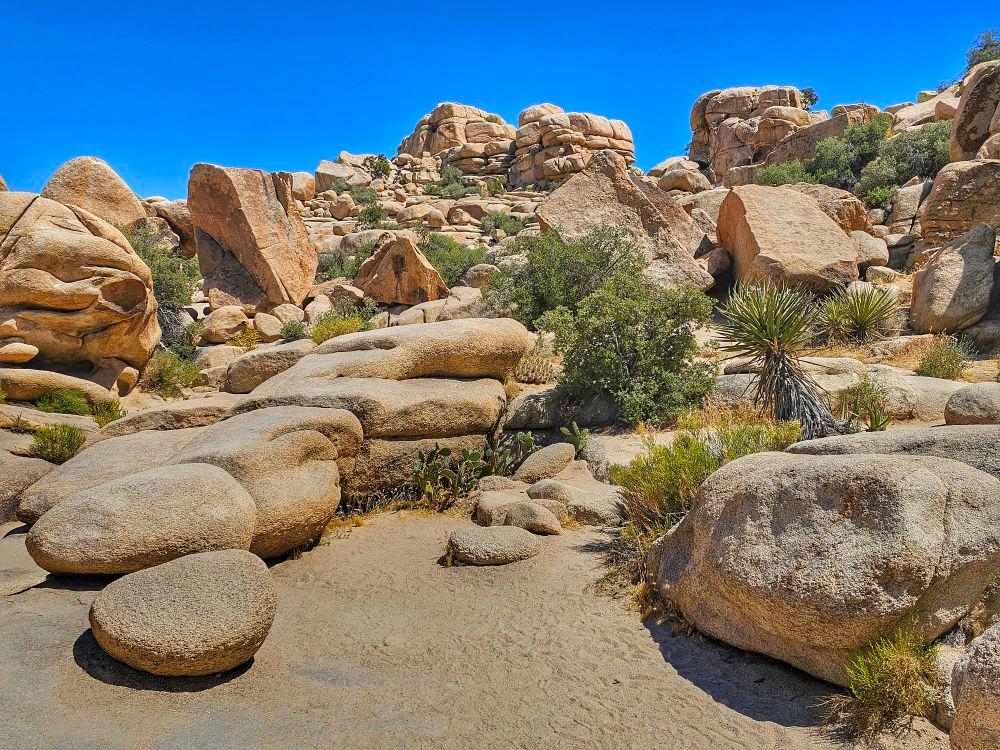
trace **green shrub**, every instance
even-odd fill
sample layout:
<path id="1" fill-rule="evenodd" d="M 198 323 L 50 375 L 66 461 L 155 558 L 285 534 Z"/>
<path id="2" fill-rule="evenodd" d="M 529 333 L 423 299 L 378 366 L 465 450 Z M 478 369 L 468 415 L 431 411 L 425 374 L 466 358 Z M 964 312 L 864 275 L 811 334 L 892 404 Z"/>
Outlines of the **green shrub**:
<path id="1" fill-rule="evenodd" d="M 358 229 L 375 229 L 381 227 L 386 218 L 386 211 L 379 203 L 365 206 L 360 212 L 358 218 Z"/>
<path id="2" fill-rule="evenodd" d="M 497 124 L 503 124 L 503 120 L 499 116 L 495 114 L 489 114 L 485 118 L 484 117 L 485 121 Z"/>
<path id="3" fill-rule="evenodd" d="M 190 303 L 194 285 L 201 276 L 197 259 L 183 259 L 167 250 L 156 246 L 155 241 L 156 233 L 149 228 L 136 232 L 122 231 L 137 254 L 149 268 L 153 282 L 153 292 L 158 304 L 172 310 L 177 310 Z"/>
<path id="4" fill-rule="evenodd" d="M 43 412 L 79 415 L 91 415 L 90 403 L 84 393 L 75 389 L 53 389 L 36 400 L 36 407 Z"/>
<path id="5" fill-rule="evenodd" d="M 485 248 L 479 244 L 470 246 L 439 233 L 430 233 L 417 246 L 431 264 L 441 275 L 447 286 L 456 286 L 464 274 L 473 266 L 485 262 Z"/>
<path id="6" fill-rule="evenodd" d="M 884 732 L 894 732 L 905 726 L 912 716 L 929 716 L 933 713 L 937 668 L 936 648 L 925 639 L 914 625 L 902 625 L 891 635 L 874 641 L 868 648 L 852 657 L 846 665 L 849 692 L 848 696 L 837 696 L 827 701 L 829 710 L 828 718 L 841 720 L 853 733 L 868 741 L 873 741 Z"/>
<path id="7" fill-rule="evenodd" d="M 507 178 L 501 175 L 487 177 L 483 183 L 485 187 L 487 194 L 492 197 L 496 197 L 504 194 L 507 190 Z"/>
<path id="8" fill-rule="evenodd" d="M 287 321 L 282 327 L 281 332 L 281 340 L 288 342 L 304 339 L 308 336 L 305 325 L 302 321 L 294 320 Z"/>
<path id="9" fill-rule="evenodd" d="M 315 278 L 317 283 L 338 278 L 354 279 L 361 265 L 373 252 L 378 240 L 371 240 L 361 245 L 354 255 L 350 255 L 340 250 L 330 253 L 320 254 Z"/>
<path id="10" fill-rule="evenodd" d="M 849 126 L 841 137 L 833 137 L 822 140 L 817 145 L 815 155 L 804 164 L 807 171 L 819 182 L 830 186 L 849 190 L 853 189 L 863 168 L 876 157 L 882 144 L 886 139 L 893 120 L 888 115 L 877 114 L 868 121 Z"/>
<path id="11" fill-rule="evenodd" d="M 787 162 L 757 169 L 757 183 L 766 186 L 779 186 L 788 184 L 807 183 L 815 183 L 816 179 L 806 170 L 802 162 L 798 159 Z"/>
<path id="12" fill-rule="evenodd" d="M 967 53 L 967 60 L 966 71 L 970 71 L 975 65 L 985 62 L 996 60 L 1000 60 L 1000 38 L 996 29 L 992 29 L 986 31 L 979 35 L 973 45 Z"/>
<path id="13" fill-rule="evenodd" d="M 234 346 L 242 348 L 244 352 L 249 352 L 257 349 L 261 340 L 260 335 L 254 328 L 246 328 L 225 342 L 228 346 Z"/>
<path id="14" fill-rule="evenodd" d="M 865 431 L 873 432 L 886 430 L 890 423 L 888 414 L 889 400 L 887 389 L 875 378 L 870 378 L 866 373 L 857 384 L 845 390 L 840 396 L 842 417 L 850 426 L 852 432 Z"/>
<path id="15" fill-rule="evenodd" d="M 932 179 L 950 160 L 948 146 L 951 124 L 949 120 L 924 124 L 917 130 L 901 133 L 885 141 L 880 145 L 877 157 L 862 169 L 854 190 L 870 207 L 886 207 L 891 197 L 891 190 L 904 184 L 913 178 Z"/>
<path id="16" fill-rule="evenodd" d="M 499 229 L 509 236 L 514 236 L 524 229 L 526 223 L 523 219 L 502 211 L 493 211 L 486 214 L 480 221 L 480 227 L 483 232 L 489 233 L 496 229 Z"/>
<path id="17" fill-rule="evenodd" d="M 948 336 L 942 336 L 928 351 L 920 361 L 916 371 L 918 375 L 947 379 L 954 379 L 959 376 L 971 360 L 972 352 L 966 344 Z"/>
<path id="18" fill-rule="evenodd" d="M 391 165 L 385 154 L 379 154 L 376 156 L 366 156 L 362 162 L 363 168 L 375 177 L 383 179 L 388 178 L 391 172 Z"/>
<path id="19" fill-rule="evenodd" d="M 6 395 L 5 391 L 1 388 L 0 389 L 0 404 L 1 404 L 5 403 L 6 399 Z"/>
<path id="20" fill-rule="evenodd" d="M 177 334 L 172 343 L 168 347 L 169 350 L 180 358 L 186 360 L 193 361 L 197 353 L 197 348 L 204 330 L 204 324 L 200 322 L 189 322 L 177 329 Z"/>
<path id="21" fill-rule="evenodd" d="M 335 306 L 321 315 L 313 326 L 310 336 L 316 344 L 321 344 L 334 337 L 360 331 L 365 327 L 366 321 L 360 312 L 349 302 Z"/>
<path id="22" fill-rule="evenodd" d="M 713 369 L 697 359 L 698 347 L 693 334 L 694 327 L 708 322 L 712 308 L 710 300 L 695 288 L 667 289 L 648 286 L 637 273 L 633 277 L 617 275 L 606 280 L 598 289 L 581 300 L 576 310 L 562 306 L 540 318 L 539 327 L 555 332 L 555 350 L 564 355 L 563 370 L 557 382 L 558 392 L 572 405 L 597 397 L 611 397 L 619 408 L 621 422 L 634 425 L 640 422 L 667 423 L 683 410 L 701 402 L 714 385 Z"/>
<path id="23" fill-rule="evenodd" d="M 811 87 L 808 87 L 801 90 L 803 105 L 804 109 L 808 110 L 819 102 L 819 97 Z"/>
<path id="24" fill-rule="evenodd" d="M 99 402 L 91 406 L 91 413 L 98 425 L 102 427 L 112 422 L 127 416 L 127 411 L 123 408 L 118 400 L 109 399 L 104 401 Z"/>
<path id="25" fill-rule="evenodd" d="M 198 365 L 191 361 L 180 358 L 172 352 L 159 352 L 150 359 L 146 366 L 144 377 L 148 387 L 168 398 L 181 397 L 183 388 L 190 387 L 199 371 Z"/>
<path id="26" fill-rule="evenodd" d="M 900 326 L 900 313 L 896 296 L 887 289 L 875 287 L 865 287 L 859 290 L 841 290 L 834 293 L 825 300 L 820 307 L 819 320 L 820 329 L 828 339 L 835 341 L 846 341 L 863 344 L 898 331 Z"/>
<path id="27" fill-rule="evenodd" d="M 81 448 L 86 438 L 86 434 L 78 428 L 68 425 L 53 425 L 39 429 L 33 433 L 33 447 L 35 455 L 50 462 L 61 464 L 73 457 Z"/>
<path id="28" fill-rule="evenodd" d="M 477 188 L 464 186 L 463 182 L 464 176 L 460 169 L 451 165 L 446 165 L 442 170 L 440 180 L 435 184 L 425 186 L 423 194 L 439 197 L 457 199 L 477 192 Z"/>
<path id="29" fill-rule="evenodd" d="M 531 327 L 543 313 L 563 306 L 573 311 L 586 296 L 598 289 L 605 280 L 618 276 L 636 279 L 641 277 L 644 259 L 631 236 L 620 228 L 602 227 L 578 240 L 566 243 L 555 229 L 536 236 L 515 238 L 508 246 L 510 253 L 526 256 L 527 262 L 520 265 L 506 265 L 493 275 L 484 292 L 485 309 L 492 315 L 514 317 Z"/>
<path id="30" fill-rule="evenodd" d="M 347 192 L 349 193 L 355 204 L 363 206 L 369 206 L 376 205 L 378 201 L 378 194 L 372 187 L 350 187 Z"/>

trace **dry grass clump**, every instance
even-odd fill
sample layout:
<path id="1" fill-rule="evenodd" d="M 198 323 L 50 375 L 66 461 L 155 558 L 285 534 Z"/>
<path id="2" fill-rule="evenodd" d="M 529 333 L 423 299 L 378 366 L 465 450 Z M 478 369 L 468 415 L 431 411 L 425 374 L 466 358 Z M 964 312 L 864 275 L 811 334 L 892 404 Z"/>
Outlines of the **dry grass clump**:
<path id="1" fill-rule="evenodd" d="M 950 336 L 942 336 L 936 338 L 921 359 L 916 369 L 917 374 L 925 376 L 947 379 L 957 379 L 972 359 L 973 353 L 967 345 Z"/>
<path id="2" fill-rule="evenodd" d="M 345 314 L 339 310 L 330 310 L 319 317 L 312 329 L 310 336 L 316 344 L 321 344 L 330 339 L 338 336 L 361 331 L 365 326 L 365 321 L 360 314 Z"/>
<path id="3" fill-rule="evenodd" d="M 846 667 L 849 682 L 847 695 L 836 695 L 824 700 L 827 722 L 870 743 L 886 732 L 897 734 L 906 729 L 913 716 L 930 716 L 935 704 L 936 648 L 926 641 L 913 623 L 901 626 L 891 635 L 874 641 L 868 648 L 851 658 Z"/>
<path id="4" fill-rule="evenodd" d="M 36 456 L 53 463 L 61 464 L 75 456 L 82 446 L 86 438 L 86 434 L 78 428 L 68 425 L 54 425 L 39 429 L 33 433 L 34 452 Z"/>
<path id="5" fill-rule="evenodd" d="M 245 352 L 249 352 L 257 349 L 261 341 L 260 335 L 255 329 L 247 328 L 237 334 L 226 342 L 227 345 L 240 347 Z"/>

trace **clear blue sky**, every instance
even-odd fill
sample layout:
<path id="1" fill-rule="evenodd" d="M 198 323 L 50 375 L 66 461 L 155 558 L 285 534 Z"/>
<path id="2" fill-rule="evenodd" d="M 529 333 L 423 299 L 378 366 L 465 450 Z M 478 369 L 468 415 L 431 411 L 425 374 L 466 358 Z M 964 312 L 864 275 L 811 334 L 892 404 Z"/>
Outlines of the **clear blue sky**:
<path id="1" fill-rule="evenodd" d="M 694 98 L 709 88 L 774 83 L 813 87 L 821 97 L 820 108 L 862 100 L 882 106 L 915 98 L 916 92 L 962 73 L 965 51 L 979 32 L 1000 25 L 997 1 L 968 0 L 953 7 L 917 0 L 899 6 L 842 0 L 833 3 L 661 2 L 565 2 L 513 3 L 439 2 L 270 2 L 219 0 L 157 2 L 0 0 L 0 52 L 4 92 L 0 123 L 0 172 L 12 190 L 38 191 L 61 162 L 82 154 L 105 158 L 141 196 L 185 197 L 189 167 L 201 161 L 274 170 L 308 170 L 341 151 L 394 153 L 399 142 L 438 101 L 456 101 L 480 106 L 513 122 L 523 107 L 544 101 L 625 120 L 633 129 L 639 166 L 646 168 L 683 150 L 690 137 L 688 114 Z"/>

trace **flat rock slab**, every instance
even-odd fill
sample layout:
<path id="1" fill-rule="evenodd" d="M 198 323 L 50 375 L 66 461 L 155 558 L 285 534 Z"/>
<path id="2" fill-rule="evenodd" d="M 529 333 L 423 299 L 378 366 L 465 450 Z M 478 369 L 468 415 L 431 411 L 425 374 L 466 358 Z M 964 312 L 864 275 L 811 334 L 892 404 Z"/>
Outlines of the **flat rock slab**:
<path id="1" fill-rule="evenodd" d="M 20 593 L 44 581 L 49 573 L 36 565 L 26 550 L 24 541 L 26 528 L 18 522 L 0 524 L 0 597 Z"/>

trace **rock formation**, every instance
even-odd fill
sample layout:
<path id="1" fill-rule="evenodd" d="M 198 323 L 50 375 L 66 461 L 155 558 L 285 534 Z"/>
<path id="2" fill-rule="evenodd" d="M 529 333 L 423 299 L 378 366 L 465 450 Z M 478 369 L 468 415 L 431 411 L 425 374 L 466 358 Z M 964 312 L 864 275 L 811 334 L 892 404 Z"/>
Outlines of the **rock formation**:
<path id="1" fill-rule="evenodd" d="M 978 64 L 967 74 L 961 85 L 961 99 L 953 121 L 949 146 L 949 152 L 952 162 L 958 162 L 975 159 L 979 150 L 990 136 L 1000 133 L 1000 115 L 997 114 L 1000 109 L 1000 60 Z"/>
<path id="2" fill-rule="evenodd" d="M 62 165 L 52 176 L 42 190 L 41 196 L 64 204 L 81 208 L 97 216 L 112 225 L 122 229 L 130 229 L 134 223 L 146 218 L 148 214 L 142 203 L 123 180 L 106 162 L 94 157 L 85 156 L 73 159 Z"/>

